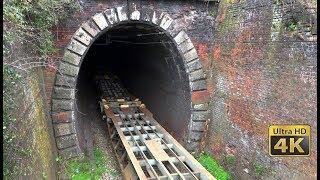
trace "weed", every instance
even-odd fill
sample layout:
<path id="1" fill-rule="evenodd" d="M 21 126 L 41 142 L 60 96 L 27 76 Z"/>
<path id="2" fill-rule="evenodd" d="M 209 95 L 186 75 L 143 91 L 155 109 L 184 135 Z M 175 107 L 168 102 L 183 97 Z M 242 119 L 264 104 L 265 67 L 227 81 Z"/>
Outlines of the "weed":
<path id="1" fill-rule="evenodd" d="M 236 157 L 233 155 L 227 155 L 226 158 L 227 163 L 231 165 L 234 165 L 236 162 Z"/>
<path id="2" fill-rule="evenodd" d="M 106 163 L 107 161 L 106 154 L 105 156 L 104 152 L 97 148 L 95 148 L 94 151 L 94 157 L 93 161 L 90 161 L 87 156 L 83 156 L 67 162 L 67 172 L 69 176 L 70 176 L 72 180 L 93 179 L 100 179 L 101 175 L 106 172 L 110 172 L 111 174 L 115 174 L 115 172 L 114 172 L 109 169 L 108 168 Z"/>
<path id="3" fill-rule="evenodd" d="M 259 176 L 261 176 L 266 170 L 265 166 L 263 166 L 263 165 L 258 163 L 254 163 L 253 165 L 255 174 Z"/>
<path id="4" fill-rule="evenodd" d="M 219 164 L 217 160 L 216 160 L 210 155 L 206 153 L 202 153 L 198 158 L 198 160 L 213 176 L 218 180 L 227 180 L 231 179 L 231 175 L 220 165 Z"/>

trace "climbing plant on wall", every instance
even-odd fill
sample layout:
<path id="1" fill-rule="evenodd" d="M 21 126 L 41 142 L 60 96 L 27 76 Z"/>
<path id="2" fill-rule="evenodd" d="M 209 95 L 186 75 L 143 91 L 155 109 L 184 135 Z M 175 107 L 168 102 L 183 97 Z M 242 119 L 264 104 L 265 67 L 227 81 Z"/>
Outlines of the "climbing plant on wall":
<path id="1" fill-rule="evenodd" d="M 25 131 L 21 131 L 20 127 L 26 125 L 19 116 L 25 116 L 28 111 L 28 105 L 22 102 L 25 96 L 24 88 L 28 76 L 31 69 L 37 67 L 43 67 L 46 63 L 47 58 L 55 52 L 53 35 L 50 29 L 80 8 L 76 0 L 4 0 L 3 3 L 3 41 L 3 52 L 4 56 L 3 61 L 3 87 L 3 123 L 4 137 L 3 142 L 4 158 L 3 160 L 4 164 L 3 173 L 5 179 L 15 179 L 18 177 L 29 175 L 28 170 L 30 163 L 24 163 L 32 160 L 31 151 L 29 148 L 32 144 L 26 145 L 21 138 L 21 134 L 27 135 L 29 129 L 25 127 Z M 25 121 L 29 117 L 24 117 Z M 25 168 L 22 171 L 21 167 Z"/>

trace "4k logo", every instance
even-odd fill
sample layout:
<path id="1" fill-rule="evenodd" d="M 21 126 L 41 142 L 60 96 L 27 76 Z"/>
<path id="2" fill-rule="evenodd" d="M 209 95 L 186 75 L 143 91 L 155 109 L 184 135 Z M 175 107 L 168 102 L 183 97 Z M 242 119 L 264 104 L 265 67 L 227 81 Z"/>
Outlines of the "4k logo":
<path id="1" fill-rule="evenodd" d="M 308 125 L 273 125 L 269 127 L 269 152 L 271 156 L 306 156 L 310 155 L 310 126 Z"/>

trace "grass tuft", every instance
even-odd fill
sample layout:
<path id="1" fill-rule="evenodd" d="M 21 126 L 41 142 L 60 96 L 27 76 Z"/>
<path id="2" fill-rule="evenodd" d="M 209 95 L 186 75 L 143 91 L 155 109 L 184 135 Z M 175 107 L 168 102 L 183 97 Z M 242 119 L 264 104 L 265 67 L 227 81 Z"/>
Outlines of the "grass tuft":
<path id="1" fill-rule="evenodd" d="M 115 172 L 111 171 L 107 166 L 106 162 L 108 161 L 103 151 L 95 147 L 94 152 L 94 158 L 92 162 L 85 156 L 77 158 L 73 160 L 71 160 L 66 164 L 68 174 L 72 180 L 85 180 L 89 179 L 96 180 L 100 179 L 103 173 L 110 172 L 111 174 L 115 174 Z"/>
<path id="2" fill-rule="evenodd" d="M 202 153 L 198 158 L 198 160 L 214 177 L 218 180 L 230 180 L 231 178 L 231 177 L 230 173 L 225 170 L 218 162 L 217 160 L 216 160 L 210 155 L 206 153 Z"/>

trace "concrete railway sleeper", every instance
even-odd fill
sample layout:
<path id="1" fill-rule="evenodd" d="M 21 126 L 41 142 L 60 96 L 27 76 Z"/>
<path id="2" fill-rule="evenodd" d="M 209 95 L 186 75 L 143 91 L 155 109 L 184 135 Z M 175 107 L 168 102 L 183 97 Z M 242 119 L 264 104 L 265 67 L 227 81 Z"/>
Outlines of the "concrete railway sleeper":
<path id="1" fill-rule="evenodd" d="M 104 118 L 107 119 L 107 127 L 114 152 L 125 179 L 211 179 L 215 179 L 198 161 L 173 138 L 154 118 L 152 114 L 141 101 L 130 94 L 121 84 L 118 78 L 114 76 L 104 75 L 102 76 L 97 76 L 96 80 L 101 96 L 100 107 Z"/>

